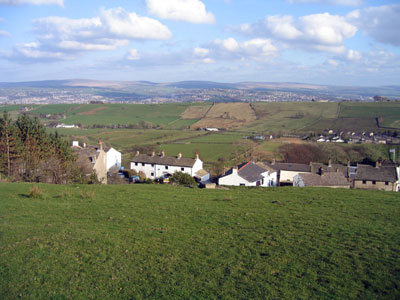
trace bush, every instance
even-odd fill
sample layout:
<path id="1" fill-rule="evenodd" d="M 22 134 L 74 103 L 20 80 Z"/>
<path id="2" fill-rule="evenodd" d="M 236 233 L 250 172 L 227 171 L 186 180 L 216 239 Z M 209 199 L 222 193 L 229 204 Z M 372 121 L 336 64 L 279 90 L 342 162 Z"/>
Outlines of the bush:
<path id="1" fill-rule="evenodd" d="M 196 182 L 193 177 L 186 173 L 180 172 L 175 172 L 170 178 L 170 182 L 172 183 L 176 183 L 182 185 L 196 185 Z"/>
<path id="2" fill-rule="evenodd" d="M 30 189 L 29 196 L 31 198 L 41 198 L 43 195 L 44 194 L 42 188 L 41 190 L 38 186 L 34 186 Z"/>

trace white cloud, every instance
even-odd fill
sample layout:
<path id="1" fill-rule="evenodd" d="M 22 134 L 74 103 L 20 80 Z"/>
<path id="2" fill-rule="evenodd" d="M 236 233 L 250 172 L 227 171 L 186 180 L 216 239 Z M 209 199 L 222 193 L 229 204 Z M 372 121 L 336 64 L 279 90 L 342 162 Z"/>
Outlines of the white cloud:
<path id="1" fill-rule="evenodd" d="M 209 54 L 209 50 L 205 48 L 202 48 L 198 47 L 193 50 L 194 55 L 198 56 L 203 57 L 207 56 Z"/>
<path id="2" fill-rule="evenodd" d="M 219 39 L 215 40 L 212 46 L 214 49 L 212 54 L 217 57 L 221 59 L 225 59 L 234 58 L 243 60 L 248 59 L 252 59 L 257 60 L 264 59 L 268 57 L 276 56 L 279 50 L 273 45 L 269 39 L 254 39 L 241 42 L 236 41 L 234 38 L 230 38 L 222 40 Z"/>
<path id="3" fill-rule="evenodd" d="M 376 7 L 370 7 L 363 9 L 352 11 L 347 17 L 348 21 L 354 24 L 377 41 L 380 42 L 396 46 L 400 46 L 400 36 L 399 32 L 400 24 L 400 4 L 395 5 L 388 5 Z"/>
<path id="4" fill-rule="evenodd" d="M 2 30 L 0 30 L 0 36 L 10 36 L 9 32 Z"/>
<path id="5" fill-rule="evenodd" d="M 356 61 L 361 59 L 362 57 L 361 53 L 358 51 L 352 50 L 348 50 L 346 56 L 348 60 L 352 61 Z"/>
<path id="6" fill-rule="evenodd" d="M 324 13 L 322 14 L 315 14 L 303 16 L 295 19 L 291 16 L 283 16 L 279 15 L 267 16 L 264 20 L 251 24 L 243 24 L 238 28 L 240 32 L 252 36 L 266 38 L 272 38 L 277 41 L 284 43 L 286 47 L 300 48 L 308 50 L 336 53 L 342 53 L 346 51 L 344 44 L 345 39 L 353 37 L 357 31 L 357 27 L 347 21 L 345 17 Z"/>
<path id="7" fill-rule="evenodd" d="M 35 42 L 30 43 L 18 44 L 14 47 L 14 52 L 11 56 L 18 59 L 25 60 L 44 61 L 65 60 L 72 59 L 73 57 L 62 52 L 41 50 L 39 43 Z"/>
<path id="8" fill-rule="evenodd" d="M 20 5 L 24 4 L 41 5 L 55 5 L 64 6 L 64 1 L 62 0 L 0 0 L 0 6 L 1 4 L 12 5 Z"/>
<path id="9" fill-rule="evenodd" d="M 315 3 L 328 4 L 339 5 L 352 6 L 356 6 L 360 5 L 365 1 L 361 0 L 290 0 L 287 2 L 294 3 Z"/>
<path id="10" fill-rule="evenodd" d="M 344 17 L 335 15 L 331 15 L 328 13 L 321 14 L 315 14 L 302 17 L 299 19 L 301 31 L 304 33 L 305 38 L 322 44 L 333 45 L 338 45 L 343 43 L 344 39 L 353 37 L 357 31 L 357 27 L 347 22 Z"/>
<path id="11" fill-rule="evenodd" d="M 140 59 L 140 55 L 137 49 L 130 49 L 128 53 L 127 58 L 129 60 L 136 60 Z"/>
<path id="12" fill-rule="evenodd" d="M 339 65 L 339 61 L 338 63 L 337 61 L 332 59 L 328 59 L 327 62 L 328 64 L 334 67 L 337 67 Z"/>
<path id="13" fill-rule="evenodd" d="M 172 35 L 168 28 L 155 19 L 140 16 L 133 12 L 128 12 L 120 7 L 108 9 L 101 9 L 100 14 L 92 18 L 73 19 L 53 16 L 37 19 L 33 21 L 34 29 L 37 39 L 36 44 L 22 44 L 15 47 L 15 55 L 12 57 L 19 58 L 24 55 L 27 59 L 44 58 L 46 53 L 55 53 L 55 55 L 49 55 L 49 59 L 64 59 L 63 54 L 68 60 L 83 52 L 90 51 L 101 51 L 114 50 L 120 47 L 128 46 L 131 40 L 162 40 L 169 39 Z"/>
<path id="14" fill-rule="evenodd" d="M 107 31 L 113 35 L 130 39 L 151 39 L 160 40 L 169 39 L 172 35 L 168 28 L 155 19 L 139 16 L 135 13 L 130 13 L 121 8 L 115 8 L 101 11 L 101 20 Z"/>
<path id="15" fill-rule="evenodd" d="M 265 21 L 266 25 L 266 27 L 270 30 L 272 34 L 276 36 L 280 36 L 284 39 L 292 40 L 298 38 L 303 34 L 295 27 L 294 23 L 293 18 L 292 16 L 280 16 L 274 15 L 276 16 L 268 16 Z"/>
<path id="16" fill-rule="evenodd" d="M 207 11 L 205 6 L 203 2 L 199 0 L 146 0 L 147 10 L 152 14 L 160 18 L 164 19 L 168 19 L 180 21 L 184 21 L 194 23 L 209 23 L 207 24 L 215 23 L 215 18 L 213 14 Z"/>

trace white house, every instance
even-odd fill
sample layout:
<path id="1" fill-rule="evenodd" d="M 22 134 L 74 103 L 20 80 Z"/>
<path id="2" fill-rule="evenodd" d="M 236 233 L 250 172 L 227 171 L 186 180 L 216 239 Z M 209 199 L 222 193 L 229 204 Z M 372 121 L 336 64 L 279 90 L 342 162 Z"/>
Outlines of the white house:
<path id="1" fill-rule="evenodd" d="M 262 163 L 266 166 L 270 167 L 275 170 L 279 174 L 277 175 L 278 179 L 279 185 L 293 185 L 293 177 L 300 173 L 308 173 L 312 172 L 311 165 L 294 163 L 279 163 L 274 161 L 271 163 L 266 163 L 268 162 Z"/>
<path id="2" fill-rule="evenodd" d="M 121 167 L 122 156 L 121 153 L 113 148 L 109 148 L 111 149 L 106 150 L 106 167 L 108 172 L 113 167 L 118 169 L 118 171 Z"/>
<path id="3" fill-rule="evenodd" d="M 184 158 L 180 152 L 177 156 L 166 156 L 164 150 L 157 156 L 153 150 L 152 155 L 144 154 L 140 154 L 138 150 L 136 154 L 132 159 L 129 167 L 137 172 L 143 172 L 147 178 L 156 179 L 167 175 L 171 175 L 177 172 L 181 172 L 186 173 L 196 178 L 201 181 L 209 180 L 209 173 L 203 170 L 203 163 L 200 159 L 198 153 L 195 154 L 195 158 Z"/>
<path id="4" fill-rule="evenodd" d="M 218 183 L 219 185 L 236 186 L 260 186 L 267 187 L 276 185 L 276 179 L 274 182 L 273 177 L 269 176 L 271 172 L 265 168 L 252 162 L 248 162 L 240 165 L 236 168 L 232 168 L 225 173 L 225 175 L 219 178 Z"/>

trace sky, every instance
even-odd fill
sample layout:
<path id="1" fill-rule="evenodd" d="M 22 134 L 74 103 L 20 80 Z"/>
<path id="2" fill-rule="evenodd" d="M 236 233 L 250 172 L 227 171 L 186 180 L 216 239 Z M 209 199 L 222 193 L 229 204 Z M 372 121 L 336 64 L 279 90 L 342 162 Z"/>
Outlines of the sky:
<path id="1" fill-rule="evenodd" d="M 295 82 L 317 84 L 371 86 L 400 85 L 400 0 L 394 0 L 95 0 L 0 0 L 0 81 L 10 82 L 21 81 L 68 79 L 83 79 L 167 82 L 190 80 L 207 80 L 221 82 L 240 82 L 247 81 L 270 82 Z"/>

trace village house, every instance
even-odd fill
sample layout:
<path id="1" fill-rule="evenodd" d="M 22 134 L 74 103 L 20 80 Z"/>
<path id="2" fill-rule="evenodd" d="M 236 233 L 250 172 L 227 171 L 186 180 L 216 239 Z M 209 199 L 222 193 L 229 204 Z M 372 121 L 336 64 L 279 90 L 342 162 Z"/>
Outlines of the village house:
<path id="1" fill-rule="evenodd" d="M 300 173 L 294 176 L 293 183 L 293 187 L 319 187 L 340 188 L 346 188 L 346 189 L 350 188 L 350 184 L 342 172 L 327 172 L 321 171 L 321 174 L 311 173 Z"/>
<path id="2" fill-rule="evenodd" d="M 139 150 L 132 159 L 130 165 L 130 169 L 134 170 L 137 172 L 143 172 L 147 178 L 154 179 L 162 178 L 167 176 L 172 175 L 176 172 L 182 172 L 190 175 L 199 181 L 207 181 L 209 178 L 209 173 L 203 169 L 203 163 L 198 153 L 195 154 L 195 158 L 188 158 L 182 157 L 182 153 L 180 153 L 176 156 L 166 156 L 164 150 L 157 156 L 154 151 L 150 155 L 146 154 L 140 154 Z"/>
<path id="3" fill-rule="evenodd" d="M 350 173 L 348 169 L 350 165 L 350 162 L 348 162 L 348 165 L 338 164 L 333 164 L 330 158 L 327 164 L 310 162 L 311 170 L 312 173 L 320 174 L 322 172 L 320 171 L 327 173 L 335 172 L 339 172 L 343 174 L 346 178 L 349 177 L 348 173 Z"/>
<path id="4" fill-rule="evenodd" d="M 279 163 L 274 161 L 276 160 L 274 160 L 270 163 L 264 162 L 263 164 L 277 171 L 277 181 L 279 186 L 289 185 L 293 185 L 293 178 L 300 173 L 310 173 L 311 171 L 311 167 L 309 164 L 289 163 Z"/>
<path id="5" fill-rule="evenodd" d="M 90 176 L 94 172 L 96 173 L 97 177 L 102 184 L 107 184 L 107 157 L 106 153 L 103 148 L 102 140 L 98 140 L 98 147 L 94 147 L 83 143 L 83 146 L 80 146 L 78 141 L 73 141 L 72 146 L 73 150 L 77 156 L 77 163 L 86 176 Z"/>
<path id="6" fill-rule="evenodd" d="M 260 186 L 265 187 L 276 186 L 276 178 L 270 177 L 269 170 L 263 167 L 252 162 L 248 162 L 240 165 L 236 168 L 232 168 L 227 171 L 224 175 L 218 179 L 218 185 L 235 186 Z"/>
<path id="7" fill-rule="evenodd" d="M 374 166 L 359 164 L 357 165 L 357 169 L 354 181 L 354 188 L 374 190 L 395 191 L 400 191 L 399 175 L 399 168 L 394 165 L 387 165 L 383 166 L 377 161 L 375 168 Z"/>
<path id="8" fill-rule="evenodd" d="M 111 147 L 112 148 L 105 148 L 106 156 L 106 167 L 107 171 L 110 171 L 112 169 L 116 171 L 119 171 L 117 170 L 121 169 L 122 163 L 122 156 L 121 152 L 117 151 L 117 150 Z"/>

